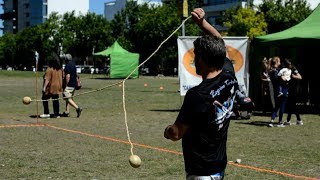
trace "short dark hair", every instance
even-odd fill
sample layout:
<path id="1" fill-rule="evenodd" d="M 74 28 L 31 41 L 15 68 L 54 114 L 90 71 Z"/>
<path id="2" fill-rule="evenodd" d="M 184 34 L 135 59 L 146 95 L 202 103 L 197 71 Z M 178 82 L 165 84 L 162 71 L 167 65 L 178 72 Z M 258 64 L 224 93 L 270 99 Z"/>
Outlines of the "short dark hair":
<path id="1" fill-rule="evenodd" d="M 222 69 L 226 55 L 226 47 L 223 39 L 220 37 L 209 35 L 204 35 L 204 36 L 197 38 L 194 42 L 194 51 L 195 55 L 201 58 L 208 66 L 213 67 L 218 69 Z"/>

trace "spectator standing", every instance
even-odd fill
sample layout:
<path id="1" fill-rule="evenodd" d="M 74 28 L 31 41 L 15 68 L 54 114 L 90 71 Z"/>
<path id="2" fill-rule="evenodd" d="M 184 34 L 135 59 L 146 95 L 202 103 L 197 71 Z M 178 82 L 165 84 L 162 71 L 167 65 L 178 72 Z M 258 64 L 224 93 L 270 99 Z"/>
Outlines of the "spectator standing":
<path id="1" fill-rule="evenodd" d="M 59 106 L 59 96 L 62 92 L 62 87 L 63 81 L 62 83 L 63 76 L 63 72 L 59 62 L 59 58 L 55 55 L 52 55 L 49 60 L 49 64 L 44 75 L 44 81 L 42 93 L 43 93 L 42 98 L 43 102 L 44 114 L 40 115 L 41 118 L 50 118 L 49 107 L 48 99 L 52 98 L 53 108 L 54 112 L 53 116 L 54 118 L 58 118 L 60 117 Z"/>
<path id="2" fill-rule="evenodd" d="M 292 65 L 291 68 L 292 72 L 291 77 L 291 79 L 289 83 L 289 91 L 287 103 L 286 108 L 287 106 L 287 121 L 284 123 L 287 125 L 291 125 L 291 118 L 292 114 L 295 114 L 297 119 L 296 124 L 299 125 L 303 125 L 303 121 L 302 121 L 300 116 L 299 109 L 296 104 L 297 102 L 297 98 L 299 97 L 298 88 L 298 83 L 302 78 L 301 74 L 298 71 L 296 67 Z"/>
<path id="3" fill-rule="evenodd" d="M 70 107 L 71 106 L 76 109 L 77 115 L 77 117 L 80 117 L 82 110 L 82 108 L 80 107 L 74 102 L 73 97 L 75 90 L 75 89 L 77 82 L 77 75 L 76 66 L 73 60 L 72 61 L 72 57 L 70 54 L 66 54 L 66 63 L 67 63 L 64 70 L 64 77 L 65 85 L 63 94 L 66 101 L 66 108 L 64 114 L 63 112 L 63 116 L 68 117 L 69 117 L 69 113 Z"/>
<path id="4" fill-rule="evenodd" d="M 262 61 L 262 71 L 261 75 L 262 85 L 263 106 L 263 110 L 265 114 L 270 101 L 272 109 L 276 108 L 275 107 L 275 102 L 274 98 L 273 87 L 272 82 L 270 78 L 271 70 L 271 64 L 272 58 L 267 59 L 266 56 Z"/>
<path id="5" fill-rule="evenodd" d="M 275 102 L 275 106 L 272 111 L 271 120 L 271 121 L 268 125 L 269 127 L 273 127 L 274 126 L 273 124 L 279 110 L 279 121 L 277 127 L 285 127 L 282 120 L 284 111 L 285 111 L 285 106 L 288 92 L 287 89 L 283 89 L 282 91 L 283 95 L 282 96 L 278 96 L 278 94 L 273 93 L 275 92 L 279 92 L 279 84 L 281 79 L 280 78 L 278 75 L 280 69 L 281 61 L 279 57 L 277 56 L 276 56 L 272 58 L 271 63 L 271 70 L 269 76 L 272 83 L 272 92 L 269 92 L 273 94 L 273 98 Z"/>

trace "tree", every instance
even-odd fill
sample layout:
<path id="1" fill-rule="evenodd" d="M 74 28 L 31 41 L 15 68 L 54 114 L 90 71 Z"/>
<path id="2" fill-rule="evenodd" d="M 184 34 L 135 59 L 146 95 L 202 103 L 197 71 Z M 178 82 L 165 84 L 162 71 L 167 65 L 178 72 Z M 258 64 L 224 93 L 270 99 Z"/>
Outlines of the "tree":
<path id="1" fill-rule="evenodd" d="M 289 28 L 299 23 L 309 16 L 312 12 L 306 0 L 275 0 L 277 1 L 271 0 L 262 0 L 262 3 L 258 6 L 258 10 L 259 12 L 264 14 L 265 15 L 265 19 L 268 25 L 267 30 L 267 34 L 278 32 Z"/>
<path id="2" fill-rule="evenodd" d="M 11 33 L 8 33 L 4 35 L 0 38 L 0 58 L 1 66 L 5 67 L 6 65 L 11 66 L 11 67 L 15 65 L 15 61 L 14 58 L 16 54 L 16 44 L 15 35 Z"/>
<path id="3" fill-rule="evenodd" d="M 36 27 L 27 28 L 20 32 L 15 35 L 16 37 L 16 41 L 17 45 L 16 47 L 15 64 L 19 67 L 26 67 L 31 70 L 31 67 L 36 65 L 35 58 L 35 51 L 37 50 L 39 53 L 39 60 L 38 64 L 39 64 L 41 68 L 44 63 L 43 60 L 45 59 L 41 57 L 45 54 L 39 51 L 43 51 L 43 47 L 45 47 L 41 44 L 43 43 L 41 32 L 39 26 L 34 26 Z"/>
<path id="4" fill-rule="evenodd" d="M 258 14 L 251 8 L 241 8 L 241 7 L 235 10 L 233 9 L 226 11 L 224 18 L 224 25 L 228 28 L 227 33 L 227 35 L 232 36 L 247 36 L 251 39 L 256 36 L 262 35 L 266 34 L 267 23 L 265 22 L 263 13 Z"/>
<path id="5" fill-rule="evenodd" d="M 74 11 L 70 13 L 66 13 L 62 16 L 60 32 L 62 37 L 62 44 L 64 53 L 68 53 L 72 54 L 75 58 L 79 60 L 79 63 L 82 63 L 88 56 L 92 56 L 92 52 L 95 47 L 95 51 L 106 49 L 107 45 L 111 43 L 111 30 L 109 24 L 101 15 L 97 15 L 93 13 L 88 13 L 85 15 L 81 15 L 77 17 L 75 16 Z"/>

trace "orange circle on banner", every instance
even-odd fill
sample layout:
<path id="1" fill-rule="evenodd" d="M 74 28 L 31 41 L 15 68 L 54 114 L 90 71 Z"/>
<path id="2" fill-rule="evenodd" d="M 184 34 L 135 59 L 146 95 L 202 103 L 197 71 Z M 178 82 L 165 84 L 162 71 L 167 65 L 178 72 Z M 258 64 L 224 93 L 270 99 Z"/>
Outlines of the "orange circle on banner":
<path id="1" fill-rule="evenodd" d="M 184 55 L 183 58 L 183 64 L 186 70 L 190 73 L 195 76 L 200 76 L 196 74 L 196 72 L 194 60 L 195 55 L 194 54 L 194 48 L 189 49 Z"/>
<path id="2" fill-rule="evenodd" d="M 227 56 L 232 62 L 233 63 L 235 72 L 238 72 L 241 68 L 242 67 L 244 62 L 243 57 L 239 50 L 236 49 L 232 47 L 227 45 L 226 47 L 227 49 Z"/>
<path id="3" fill-rule="evenodd" d="M 243 57 L 239 50 L 236 49 L 228 45 L 226 46 L 227 50 L 227 56 L 232 62 L 234 66 L 235 72 L 238 72 L 241 68 L 242 67 L 244 62 Z M 194 52 L 194 48 L 191 48 L 184 54 L 183 59 L 183 64 L 186 70 L 190 73 L 195 76 L 200 76 L 196 74 L 196 71 L 194 63 L 194 56 L 195 58 Z"/>

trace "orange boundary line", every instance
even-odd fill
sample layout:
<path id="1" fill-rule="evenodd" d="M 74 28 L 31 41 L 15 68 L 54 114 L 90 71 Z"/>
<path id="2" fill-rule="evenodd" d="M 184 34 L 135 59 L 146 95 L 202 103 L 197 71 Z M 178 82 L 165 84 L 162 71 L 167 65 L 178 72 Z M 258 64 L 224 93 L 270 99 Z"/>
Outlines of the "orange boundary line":
<path id="1" fill-rule="evenodd" d="M 1 125 L 0 128 L 6 128 L 21 127 L 42 127 L 46 125 L 44 124 L 24 124 L 26 125 L 20 124 L 22 125 Z"/>
<path id="2" fill-rule="evenodd" d="M 91 134 L 79 131 L 67 129 L 54 126 L 50 125 L 45 125 L 48 127 L 64 131 L 74 133 L 88 136 L 102 139 L 126 144 L 131 144 L 127 141 L 121 140 L 112 138 L 99 135 Z M 169 150 L 167 149 L 154 147 L 142 144 L 134 143 L 133 143 L 134 145 L 150 149 L 152 149 L 156 150 L 170 153 L 180 155 L 182 155 L 182 153 L 180 152 Z"/>
<path id="3" fill-rule="evenodd" d="M 62 128 L 47 124 L 30 124 L 26 125 L 6 125 L 0 126 L 0 128 L 5 128 L 24 127 L 42 127 L 44 126 L 63 131 L 78 134 L 101 139 L 126 144 L 130 144 L 128 141 L 107 137 L 99 135 L 91 134 L 75 130 L 65 129 L 67 128 Z M 300 176 L 292 174 L 282 172 L 273 170 L 264 169 L 242 164 L 240 164 L 232 162 L 228 162 L 229 165 L 237 166 L 238 167 L 245 168 L 258 171 L 261 172 L 265 172 L 274 174 L 278 174 L 284 176 L 301 179 L 312 180 L 319 180 L 316 178 L 312 178 L 304 176 Z M 154 147 L 142 144 L 136 143 L 132 143 L 136 146 L 138 146 L 150 149 L 157 150 L 162 152 L 166 152 L 178 155 L 182 155 L 182 153 L 180 152 L 162 148 Z"/>

